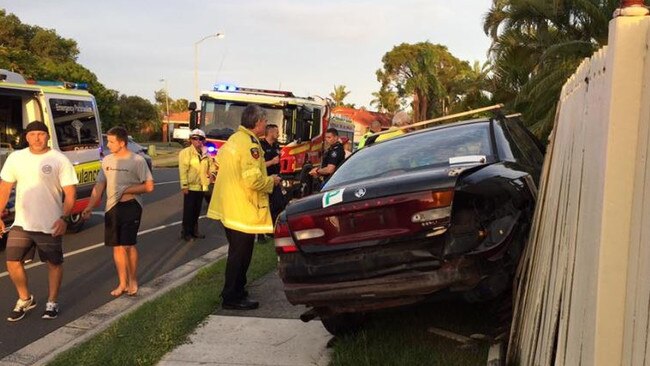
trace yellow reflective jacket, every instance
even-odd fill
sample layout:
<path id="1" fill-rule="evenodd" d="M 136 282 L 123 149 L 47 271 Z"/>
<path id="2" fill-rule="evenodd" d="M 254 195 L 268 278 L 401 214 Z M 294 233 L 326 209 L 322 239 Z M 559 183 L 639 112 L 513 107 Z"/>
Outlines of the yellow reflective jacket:
<path id="1" fill-rule="evenodd" d="M 264 153 L 257 137 L 249 130 L 241 126 L 219 150 L 216 158 L 219 169 L 207 215 L 210 218 L 221 221 L 224 226 L 228 228 L 250 234 L 263 233 L 271 233 L 273 229 L 269 206 L 269 194 L 273 189 L 274 183 L 272 178 L 267 176 L 264 158 Z"/>
<path id="2" fill-rule="evenodd" d="M 374 132 L 370 131 L 368 131 L 362 136 L 358 144 L 357 149 L 361 149 L 366 146 L 365 145 L 368 138 L 370 136 L 374 134 Z"/>
<path id="3" fill-rule="evenodd" d="M 375 142 L 379 142 L 387 140 L 404 134 L 404 130 L 399 130 L 394 127 L 392 127 L 388 130 L 392 132 L 388 132 L 380 135 L 376 138 Z"/>
<path id="4" fill-rule="evenodd" d="M 179 173 L 181 190 L 182 189 L 186 188 L 192 191 L 207 191 L 209 183 L 209 176 L 211 160 L 206 154 L 197 152 L 196 147 L 190 146 L 179 152 Z"/>

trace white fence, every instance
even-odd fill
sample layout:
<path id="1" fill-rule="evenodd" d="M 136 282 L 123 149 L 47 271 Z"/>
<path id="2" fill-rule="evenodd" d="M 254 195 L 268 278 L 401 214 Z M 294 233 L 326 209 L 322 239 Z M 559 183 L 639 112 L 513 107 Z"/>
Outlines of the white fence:
<path id="1" fill-rule="evenodd" d="M 650 365 L 649 309 L 650 301 L 650 164 L 648 157 L 650 142 L 650 17 L 618 17 L 611 21 L 608 46 L 583 62 L 578 70 L 564 86 L 540 186 L 539 201 L 528 247 L 520 267 L 514 318 L 508 351 L 508 364 L 524 365 Z"/>

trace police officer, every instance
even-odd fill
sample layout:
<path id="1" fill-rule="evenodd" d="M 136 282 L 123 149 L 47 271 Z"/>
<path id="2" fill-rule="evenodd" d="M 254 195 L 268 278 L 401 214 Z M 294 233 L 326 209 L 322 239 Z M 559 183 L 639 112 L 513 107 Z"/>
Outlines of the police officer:
<path id="1" fill-rule="evenodd" d="M 268 176 L 280 174 L 280 146 L 277 141 L 279 136 L 279 129 L 277 125 L 273 124 L 267 124 L 264 138 L 260 140 L 261 145 L 264 152 L 264 157 L 267 173 Z M 270 210 L 272 218 L 272 222 L 275 223 L 275 221 L 280 212 L 284 209 L 284 199 L 280 185 L 275 186 L 269 198 L 270 200 Z"/>
<path id="2" fill-rule="evenodd" d="M 343 145 L 339 140 L 338 131 L 334 128 L 327 128 L 325 136 L 325 143 L 329 146 L 325 153 L 321 163 L 321 167 L 317 167 L 312 169 L 309 174 L 313 177 L 322 177 L 325 183 L 342 163 L 345 158 L 345 154 Z"/>

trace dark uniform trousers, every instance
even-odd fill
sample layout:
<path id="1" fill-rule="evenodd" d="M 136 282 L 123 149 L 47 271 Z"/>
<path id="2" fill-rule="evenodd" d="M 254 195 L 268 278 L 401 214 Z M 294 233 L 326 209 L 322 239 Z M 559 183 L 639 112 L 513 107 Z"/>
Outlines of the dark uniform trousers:
<path id="1" fill-rule="evenodd" d="M 246 274 L 250 264 L 254 246 L 255 234 L 249 234 L 227 228 L 224 228 L 229 245 L 225 276 L 225 281 L 221 296 L 224 302 L 237 302 L 245 298 L 245 286 L 247 281 Z"/>
<path id="2" fill-rule="evenodd" d="M 201 191 L 194 191 L 190 190 L 184 197 L 183 202 L 183 214 L 182 227 L 183 235 L 198 235 L 198 221 L 200 214 L 205 193 Z"/>
<path id="3" fill-rule="evenodd" d="M 276 220 L 280 213 L 284 210 L 285 206 L 285 199 L 282 193 L 282 188 L 278 185 L 274 187 L 272 192 L 269 196 L 270 206 L 270 211 L 272 218 L 272 222 L 274 226 L 276 221 Z"/>

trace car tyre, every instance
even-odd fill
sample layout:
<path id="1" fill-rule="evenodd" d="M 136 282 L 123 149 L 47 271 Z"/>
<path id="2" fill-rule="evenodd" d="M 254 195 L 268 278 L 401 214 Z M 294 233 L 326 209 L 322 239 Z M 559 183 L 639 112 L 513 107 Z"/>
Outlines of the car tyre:
<path id="1" fill-rule="evenodd" d="M 365 314 L 359 313 L 344 313 L 323 317 L 321 318 L 322 324 L 329 333 L 335 336 L 343 336 L 356 333 L 362 328 L 366 320 Z"/>
<path id="2" fill-rule="evenodd" d="M 76 213 L 78 214 L 74 214 L 70 215 L 70 220 L 68 224 L 68 229 L 66 229 L 70 232 L 76 233 L 80 232 L 84 225 L 85 221 L 82 217 L 81 213 Z"/>

